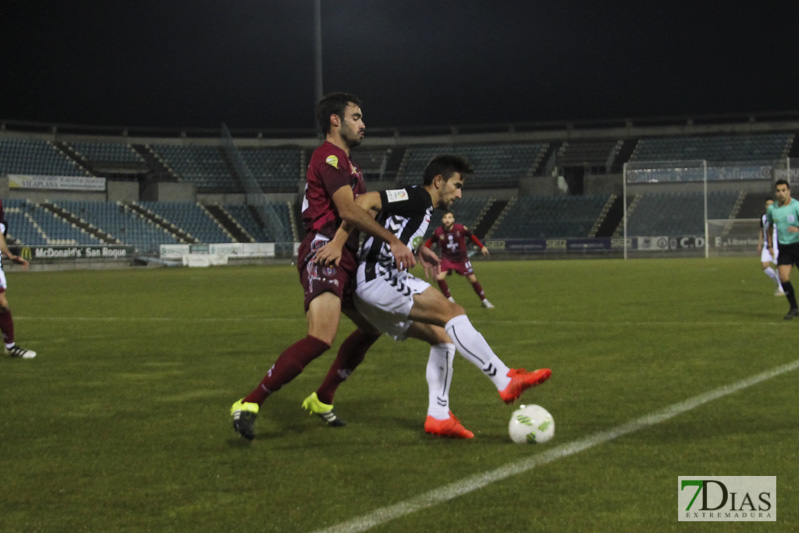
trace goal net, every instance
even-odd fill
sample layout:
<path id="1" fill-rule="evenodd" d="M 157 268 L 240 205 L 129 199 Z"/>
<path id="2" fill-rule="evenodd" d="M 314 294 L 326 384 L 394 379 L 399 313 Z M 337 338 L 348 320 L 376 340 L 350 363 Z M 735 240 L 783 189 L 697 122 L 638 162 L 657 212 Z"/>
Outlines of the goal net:
<path id="1" fill-rule="evenodd" d="M 663 161 L 629 162 L 624 166 L 623 179 L 625 206 L 622 228 L 625 245 L 625 258 L 631 255 L 673 255 L 708 256 L 708 166 L 705 160 L 690 161 Z"/>
<path id="2" fill-rule="evenodd" d="M 623 177 L 626 202 L 623 229 L 626 244 L 625 255 L 697 256 L 750 253 L 756 252 L 760 216 L 764 211 L 765 199 L 774 180 L 793 175 L 789 159 L 775 161 L 749 162 L 710 162 L 703 160 L 644 162 L 631 162 L 625 165 Z"/>

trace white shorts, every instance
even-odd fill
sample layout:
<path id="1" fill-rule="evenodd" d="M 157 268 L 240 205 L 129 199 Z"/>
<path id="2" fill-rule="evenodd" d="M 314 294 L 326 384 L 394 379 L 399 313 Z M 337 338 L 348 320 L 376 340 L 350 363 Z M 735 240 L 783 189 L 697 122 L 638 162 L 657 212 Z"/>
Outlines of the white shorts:
<path id="1" fill-rule="evenodd" d="M 407 337 L 406 333 L 413 321 L 408 318 L 414 303 L 413 296 L 421 293 L 429 288 L 430 284 L 404 271 L 391 270 L 366 282 L 365 263 L 360 263 L 356 276 L 357 284 L 354 296 L 354 302 L 358 311 L 375 327 L 398 341 L 404 341 Z"/>
<path id="2" fill-rule="evenodd" d="M 774 258 L 770 253 L 768 247 L 764 246 L 761 253 L 761 263 L 765 263 L 767 262 L 777 264 L 777 261 L 779 254 L 778 250 L 775 246 L 774 253 Z"/>

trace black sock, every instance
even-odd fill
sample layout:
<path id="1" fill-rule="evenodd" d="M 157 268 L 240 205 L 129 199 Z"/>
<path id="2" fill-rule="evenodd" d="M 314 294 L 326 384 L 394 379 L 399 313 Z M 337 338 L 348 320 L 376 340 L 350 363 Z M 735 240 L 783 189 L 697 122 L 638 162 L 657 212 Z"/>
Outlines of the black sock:
<path id="1" fill-rule="evenodd" d="M 797 304 L 796 297 L 792 285 L 790 281 L 785 281 L 787 282 L 782 282 L 783 289 L 792 309 L 797 309 Z"/>

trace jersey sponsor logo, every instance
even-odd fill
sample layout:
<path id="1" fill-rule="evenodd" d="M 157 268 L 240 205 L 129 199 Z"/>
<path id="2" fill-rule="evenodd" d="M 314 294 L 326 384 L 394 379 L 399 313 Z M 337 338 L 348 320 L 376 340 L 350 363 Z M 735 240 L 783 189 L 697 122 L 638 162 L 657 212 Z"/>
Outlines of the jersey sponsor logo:
<path id="1" fill-rule="evenodd" d="M 389 203 L 408 200 L 408 194 L 406 189 L 400 189 L 396 190 L 386 190 L 387 200 Z"/>
<path id="2" fill-rule="evenodd" d="M 338 165 L 339 161 L 336 155 L 331 155 L 326 158 L 326 163 L 333 167 L 337 169 L 340 167 Z"/>

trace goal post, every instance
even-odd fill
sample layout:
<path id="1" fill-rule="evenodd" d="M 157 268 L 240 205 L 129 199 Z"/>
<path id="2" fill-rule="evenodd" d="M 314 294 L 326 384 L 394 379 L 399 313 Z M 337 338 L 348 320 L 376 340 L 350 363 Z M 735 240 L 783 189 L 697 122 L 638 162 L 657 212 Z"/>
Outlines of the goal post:
<path id="1" fill-rule="evenodd" d="M 766 197 L 773 194 L 773 182 L 778 179 L 787 179 L 792 183 L 799 183 L 799 171 L 789 158 L 775 160 L 743 161 L 672 160 L 668 161 L 632 161 L 624 165 L 623 175 L 625 258 L 629 257 L 630 250 L 639 256 L 703 256 L 747 253 L 756 248 L 760 216 L 763 212 Z"/>
<path id="2" fill-rule="evenodd" d="M 686 160 L 682 161 L 634 161 L 626 163 L 623 168 L 623 187 L 624 207 L 623 216 L 624 258 L 628 259 L 631 246 L 638 253 L 671 253 L 709 256 L 708 225 L 708 165 L 706 160 Z"/>

